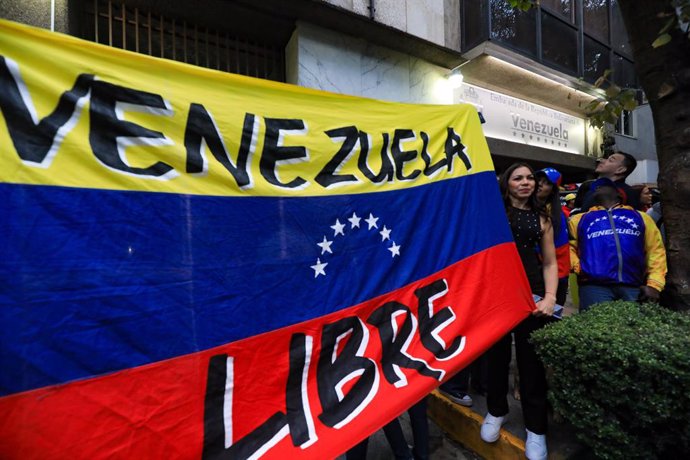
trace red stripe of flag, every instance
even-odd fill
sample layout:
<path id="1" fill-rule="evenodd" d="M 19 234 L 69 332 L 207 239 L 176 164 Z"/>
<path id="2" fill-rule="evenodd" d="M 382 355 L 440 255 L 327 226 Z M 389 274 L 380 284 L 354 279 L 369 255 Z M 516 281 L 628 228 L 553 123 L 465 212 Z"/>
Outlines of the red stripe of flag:
<path id="1" fill-rule="evenodd" d="M 395 417 L 478 356 L 528 314 L 533 307 L 532 296 L 513 243 L 505 243 L 476 254 L 433 275 L 392 292 L 334 314 L 201 352 L 96 378 L 16 394 L 0 399 L 0 457 L 8 459 L 190 458 L 205 457 L 247 458 L 261 455 L 265 458 L 331 458 L 340 454 Z"/>

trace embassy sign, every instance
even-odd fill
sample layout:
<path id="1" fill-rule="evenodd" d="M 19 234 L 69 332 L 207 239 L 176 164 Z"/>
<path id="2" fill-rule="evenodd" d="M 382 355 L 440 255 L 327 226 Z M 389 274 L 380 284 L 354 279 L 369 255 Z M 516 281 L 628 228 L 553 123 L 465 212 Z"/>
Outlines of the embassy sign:
<path id="1" fill-rule="evenodd" d="M 464 83 L 461 88 L 461 102 L 472 103 L 483 116 L 486 122 L 483 126 L 485 136 L 498 139 L 577 154 L 585 154 L 585 119 L 573 116 L 536 104 L 476 86 Z"/>

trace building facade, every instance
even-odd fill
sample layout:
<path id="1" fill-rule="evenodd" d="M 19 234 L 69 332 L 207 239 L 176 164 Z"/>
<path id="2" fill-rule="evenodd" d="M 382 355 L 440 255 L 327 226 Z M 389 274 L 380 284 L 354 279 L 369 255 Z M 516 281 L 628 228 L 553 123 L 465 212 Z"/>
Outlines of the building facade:
<path id="1" fill-rule="evenodd" d="M 550 165 L 560 169 L 569 183 L 587 179 L 601 153 L 602 133 L 588 125 L 584 107 L 597 95 L 593 83 L 606 68 L 614 69 L 613 80 L 621 86 L 635 86 L 635 77 L 627 37 L 615 0 L 541 0 L 540 6 L 524 13 L 511 8 L 505 0 L 206 0 L 200 2 L 145 0 L 0 0 L 1 17 L 129 50 L 224 71 L 280 81 L 345 94 L 410 103 L 452 104 L 462 102 L 474 104 L 485 119 L 484 128 L 497 171 L 518 160 L 526 160 L 538 168 Z M 620 123 L 621 135 L 615 134 L 616 147 L 634 154 L 641 162 L 631 182 L 655 182 L 657 172 L 651 113 L 644 104 Z"/>

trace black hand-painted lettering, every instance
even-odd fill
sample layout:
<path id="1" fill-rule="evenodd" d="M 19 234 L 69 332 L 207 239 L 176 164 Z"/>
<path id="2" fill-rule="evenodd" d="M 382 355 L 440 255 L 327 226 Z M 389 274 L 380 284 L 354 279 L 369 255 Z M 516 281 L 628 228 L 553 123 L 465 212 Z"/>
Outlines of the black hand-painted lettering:
<path id="1" fill-rule="evenodd" d="M 419 133 L 423 143 L 421 154 L 423 160 L 425 164 L 425 167 L 423 172 L 425 176 L 429 177 L 432 176 L 439 170 L 447 165 L 448 159 L 445 157 L 441 158 L 438 162 L 432 165 L 431 163 L 432 159 L 430 154 L 428 153 L 429 139 L 429 135 L 423 131 Z"/>
<path id="2" fill-rule="evenodd" d="M 453 156 L 456 155 L 462 160 L 467 170 L 471 170 L 472 166 L 468 156 L 465 152 L 465 147 L 461 142 L 461 137 L 456 133 L 452 127 L 447 127 L 447 136 L 445 144 L 445 151 L 448 163 L 448 171 L 452 171 L 453 165 Z"/>
<path id="3" fill-rule="evenodd" d="M 381 168 L 378 174 L 374 174 L 368 166 L 367 159 L 369 152 L 369 138 L 366 132 L 360 132 L 360 154 L 358 160 L 358 168 L 364 175 L 368 179 L 373 183 L 379 183 L 393 180 L 394 169 L 390 158 L 388 155 L 389 135 L 386 133 L 382 133 L 383 143 L 380 154 L 381 162 Z"/>
<path id="4" fill-rule="evenodd" d="M 327 426 L 339 428 L 360 413 L 368 402 L 370 395 L 378 389 L 378 376 L 376 366 L 372 359 L 363 357 L 363 349 L 366 345 L 365 335 L 367 330 L 357 317 L 346 317 L 334 323 L 325 325 L 322 332 L 322 345 L 317 370 L 317 388 L 323 412 L 319 415 L 319 419 Z M 341 393 L 343 384 L 353 379 L 357 379 L 346 394 Z"/>
<path id="5" fill-rule="evenodd" d="M 433 301 L 444 294 L 447 290 L 447 285 L 445 280 L 438 280 L 414 291 L 418 299 L 418 308 L 419 328 L 420 336 L 423 346 L 432 353 L 439 359 L 446 359 L 459 352 L 464 345 L 464 337 L 460 336 L 455 337 L 449 347 L 444 349 L 444 345 L 435 338 L 433 333 L 441 329 L 444 323 L 448 322 L 453 319 L 455 315 L 449 307 L 445 307 L 437 311 L 433 312 Z"/>
<path id="6" fill-rule="evenodd" d="M 384 304 L 377 308 L 368 318 L 367 322 L 377 327 L 382 345 L 382 357 L 381 362 L 383 373 L 387 381 L 394 385 L 401 381 L 401 377 L 396 373 L 394 366 L 402 367 L 415 370 L 422 375 L 433 378 L 440 381 L 444 374 L 440 371 L 432 369 L 422 360 L 414 359 L 403 350 L 407 343 L 415 332 L 412 313 L 408 307 L 400 303 L 393 301 Z M 397 334 L 393 327 L 394 314 L 401 312 L 405 315 L 402 326 L 398 329 Z"/>
<path id="7" fill-rule="evenodd" d="M 185 130 L 184 142 L 187 156 L 186 171 L 191 174 L 197 174 L 205 171 L 204 160 L 201 153 L 202 142 L 206 143 L 214 158 L 230 172 L 240 188 L 244 188 L 251 184 L 251 178 L 248 171 L 248 159 L 253 135 L 255 116 L 249 112 L 245 115 L 240 146 L 237 158 L 237 166 L 232 162 L 227 151 L 220 133 L 211 114 L 201 104 L 191 103 Z"/>
<path id="8" fill-rule="evenodd" d="M 204 408 L 204 436 L 202 458 L 206 460 L 233 460 L 249 458 L 287 427 L 287 418 L 285 413 L 277 412 L 267 419 L 263 424 L 246 436 L 235 442 L 229 447 L 225 448 L 225 426 L 223 413 L 227 373 L 227 354 L 212 356 L 209 363 Z"/>
<path id="9" fill-rule="evenodd" d="M 341 166 L 352 153 L 357 143 L 358 137 L 358 131 L 355 125 L 331 130 L 324 132 L 331 138 L 345 138 L 341 147 L 338 151 L 317 175 L 314 180 L 325 188 L 327 188 L 337 183 L 346 182 L 357 182 L 357 178 L 351 174 L 345 174 L 343 175 L 335 174 Z"/>
<path id="10" fill-rule="evenodd" d="M 140 142 L 152 144 L 159 143 L 167 138 L 163 133 L 151 130 L 131 122 L 120 119 L 116 111 L 117 103 L 124 103 L 142 107 L 152 111 L 159 111 L 167 109 L 163 98 L 159 95 L 116 85 L 102 81 L 93 81 L 90 108 L 90 130 L 89 139 L 92 150 L 97 159 L 107 166 L 116 170 L 139 176 L 160 177 L 173 171 L 173 167 L 163 162 L 159 161 L 148 167 L 133 167 L 126 163 L 117 138 L 143 138 L 148 140 Z"/>
<path id="11" fill-rule="evenodd" d="M 299 119 L 279 119 L 265 118 L 266 131 L 262 156 L 260 162 L 260 170 L 262 175 L 270 184 L 284 188 L 297 188 L 307 183 L 299 176 L 286 183 L 280 181 L 276 170 L 278 162 L 302 159 L 308 157 L 305 147 L 299 146 L 287 147 L 279 145 L 280 137 L 280 131 L 285 130 L 303 130 L 305 126 L 303 121 Z"/>
<path id="12" fill-rule="evenodd" d="M 315 441 L 315 434 L 310 431 L 310 423 L 313 428 L 313 423 L 309 409 L 306 388 L 306 373 L 311 352 L 310 338 L 301 333 L 296 333 L 291 337 L 289 357 L 289 371 L 286 390 L 286 402 L 287 416 L 293 445 L 298 446 Z"/>
<path id="13" fill-rule="evenodd" d="M 19 70 L 16 63 L 8 58 L 0 56 L 0 109 L 3 113 L 10 137 L 19 156 L 23 161 L 40 164 L 46 160 L 51 150 L 55 151 L 59 146 L 67 132 L 61 132 L 70 128 L 73 124 L 69 124 L 70 120 L 80 112 L 74 112 L 80 99 L 88 95 L 94 76 L 90 74 L 82 74 L 78 76 L 72 89 L 62 94 L 54 111 L 48 116 L 35 123 L 28 105 L 32 102 L 22 99 L 22 89 L 26 95 L 28 91 L 19 74 Z"/>
<path id="14" fill-rule="evenodd" d="M 391 152 L 395 163 L 396 179 L 403 181 L 407 181 L 415 179 L 422 171 L 415 169 L 407 176 L 404 175 L 404 164 L 415 159 L 417 155 L 417 151 L 415 150 L 402 151 L 400 144 L 402 141 L 415 138 L 414 132 L 409 129 L 397 129 L 395 130 L 391 148 Z"/>

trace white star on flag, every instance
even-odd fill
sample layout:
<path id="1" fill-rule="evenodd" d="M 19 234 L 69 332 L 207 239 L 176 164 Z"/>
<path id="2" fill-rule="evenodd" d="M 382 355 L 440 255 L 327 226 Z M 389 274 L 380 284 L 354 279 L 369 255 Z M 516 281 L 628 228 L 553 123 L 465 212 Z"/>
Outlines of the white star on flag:
<path id="1" fill-rule="evenodd" d="M 386 229 L 388 228 L 384 225 L 382 230 L 379 232 L 382 237 L 382 242 L 386 240 L 390 240 L 390 234 L 392 230 L 390 229 Z"/>
<path id="2" fill-rule="evenodd" d="M 370 213 L 369 217 L 366 220 L 365 218 L 365 222 L 367 222 L 368 226 L 368 230 L 370 230 L 373 228 L 378 228 L 377 222 L 378 220 L 378 218 L 373 216 L 374 215 Z"/>
<path id="3" fill-rule="evenodd" d="M 345 225 L 340 223 L 338 218 L 334 225 L 330 226 L 334 231 L 334 236 L 338 236 L 336 235 L 341 234 L 344 236 L 344 231 Z"/>
<path id="4" fill-rule="evenodd" d="M 632 223 L 634 220 L 631 218 L 627 218 L 626 221 L 628 223 Z"/>
<path id="5" fill-rule="evenodd" d="M 388 249 L 392 254 L 393 259 L 397 254 L 399 257 L 400 253 L 400 246 L 395 244 L 395 242 L 392 242 L 392 246 L 389 248 Z"/>
<path id="6" fill-rule="evenodd" d="M 326 252 L 333 254 L 332 253 L 331 247 L 332 241 L 327 240 L 326 236 L 324 236 L 323 242 L 317 243 L 317 246 L 321 247 L 322 251 L 321 253 L 322 255 Z"/>
<path id="7" fill-rule="evenodd" d="M 351 217 L 347 219 L 351 224 L 351 228 L 358 228 L 360 227 L 360 223 L 361 217 L 357 216 L 355 212 L 354 211 Z"/>
<path id="8" fill-rule="evenodd" d="M 326 275 L 325 271 L 325 267 L 329 264 L 327 263 L 321 263 L 320 258 L 317 258 L 317 262 L 316 264 L 311 266 L 315 273 L 314 276 L 315 278 L 319 276 L 320 275 Z"/>
<path id="9" fill-rule="evenodd" d="M 638 225 L 634 223 L 631 225 L 632 228 L 637 229 L 638 227 Z"/>

